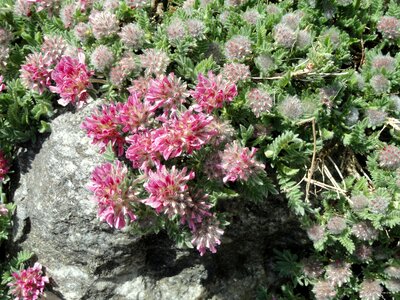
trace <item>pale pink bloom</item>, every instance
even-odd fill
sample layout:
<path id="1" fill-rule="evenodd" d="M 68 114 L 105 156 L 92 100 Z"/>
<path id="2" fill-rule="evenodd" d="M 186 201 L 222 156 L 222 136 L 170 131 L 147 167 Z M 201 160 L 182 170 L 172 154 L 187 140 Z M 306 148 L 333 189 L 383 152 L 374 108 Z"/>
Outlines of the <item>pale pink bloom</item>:
<path id="1" fill-rule="evenodd" d="M 110 75 L 109 73 L 111 83 L 116 86 L 121 86 L 128 77 L 132 71 L 133 72 L 137 67 L 137 63 L 136 65 L 135 57 L 131 54 L 128 53 L 124 55 L 124 56 L 110 71 Z"/>
<path id="2" fill-rule="evenodd" d="M 133 168 L 139 169 L 143 170 L 147 172 L 153 165 L 160 166 L 160 158 L 158 153 L 153 151 L 152 145 L 153 141 L 151 132 L 145 131 L 133 135 L 125 139 L 130 145 L 126 152 L 126 156 L 132 163 Z"/>
<path id="3" fill-rule="evenodd" d="M 186 35 L 185 25 L 181 19 L 176 18 L 171 21 L 171 22 L 166 28 L 166 33 L 168 38 L 171 43 L 175 43 L 180 41 L 184 39 Z"/>
<path id="4" fill-rule="evenodd" d="M 272 108 L 273 104 L 273 98 L 270 94 L 263 90 L 258 88 L 253 88 L 246 94 L 246 98 L 251 109 L 254 114 L 257 118 L 261 117 L 262 114 L 270 112 Z"/>
<path id="5" fill-rule="evenodd" d="M 117 117 L 118 123 L 122 125 L 122 131 L 126 133 L 135 133 L 139 130 L 143 130 L 148 122 L 149 118 L 154 114 L 150 110 L 150 105 L 144 101 L 144 103 L 139 99 L 138 95 L 134 93 L 129 96 L 127 102 L 123 104 L 118 106 L 119 110 L 119 113 Z"/>
<path id="6" fill-rule="evenodd" d="M 329 264 L 326 268 L 326 278 L 331 285 L 340 287 L 345 283 L 350 281 L 353 275 L 353 273 L 351 269 L 351 264 L 340 260 L 338 260 Z"/>
<path id="7" fill-rule="evenodd" d="M 62 36 L 52 35 L 54 36 L 46 35 L 44 37 L 44 41 L 41 47 L 41 52 L 45 54 L 51 62 L 52 65 L 56 65 L 64 54 L 68 47 L 68 44 Z"/>
<path id="8" fill-rule="evenodd" d="M 30 89 L 41 94 L 50 87 L 51 82 L 51 78 L 50 78 L 52 70 L 52 62 L 51 58 L 46 54 L 48 53 L 43 54 L 39 52 L 34 52 L 27 56 L 25 64 L 21 65 L 20 74 L 21 81 L 25 88 Z"/>
<path id="9" fill-rule="evenodd" d="M 0 76 L 0 92 L 4 91 L 6 88 L 6 86 L 3 82 L 4 78 L 1 74 Z"/>
<path id="10" fill-rule="evenodd" d="M 251 49 L 252 44 L 251 40 L 246 36 L 239 35 L 233 37 L 225 43 L 225 52 L 227 59 L 232 61 L 235 60 L 242 60 L 249 56 L 252 52 L 252 47 Z"/>
<path id="11" fill-rule="evenodd" d="M 127 75 L 126 72 L 120 64 L 115 65 L 117 66 L 112 67 L 109 74 L 110 82 L 114 85 L 118 87 L 122 86 L 125 80 Z"/>
<path id="12" fill-rule="evenodd" d="M 99 45 L 101 46 L 96 47 L 92 53 L 90 59 L 91 63 L 96 71 L 103 72 L 111 66 L 114 60 L 114 56 L 113 52 L 109 49 L 109 47 L 103 45 Z"/>
<path id="13" fill-rule="evenodd" d="M 237 95 L 237 89 L 236 85 L 229 82 L 223 79 L 222 75 L 215 76 L 210 70 L 207 77 L 201 74 L 198 75 L 198 82 L 194 91 L 191 92 L 191 95 L 197 100 L 196 110 L 203 110 L 208 113 L 212 112 L 215 108 L 222 108 L 225 102 L 232 102 Z"/>
<path id="14" fill-rule="evenodd" d="M 152 110 L 154 111 L 161 107 L 167 110 L 176 109 L 182 104 L 186 102 L 186 98 L 190 95 L 186 90 L 186 83 L 182 83 L 180 78 L 175 77 L 174 73 L 171 73 L 167 76 L 162 76 L 158 78 L 151 80 L 149 84 L 147 94 L 145 99 L 151 104 L 153 105 Z"/>
<path id="15" fill-rule="evenodd" d="M 77 39 L 82 42 L 83 42 L 89 37 L 90 33 L 90 29 L 89 25 L 83 22 L 79 22 L 74 28 L 74 34 Z"/>
<path id="16" fill-rule="evenodd" d="M 129 52 L 126 52 L 118 63 L 126 73 L 126 77 L 127 76 L 132 72 L 137 69 L 138 69 L 138 64 L 137 64 L 135 55 Z"/>
<path id="17" fill-rule="evenodd" d="M 93 139 L 92 143 L 97 144 L 100 148 L 100 153 L 104 152 L 108 144 L 111 143 L 112 146 L 117 149 L 118 155 L 122 155 L 124 151 L 125 140 L 120 129 L 120 124 L 118 120 L 118 113 L 121 109 L 122 103 L 114 104 L 112 103 L 107 106 L 103 104 L 101 111 L 97 110 L 89 117 L 88 116 L 82 124 L 81 128 L 86 131 L 89 137 Z"/>
<path id="18" fill-rule="evenodd" d="M 204 37 L 205 26 L 203 21 L 196 19 L 188 19 L 186 22 L 186 28 L 188 33 L 192 38 L 196 39 L 200 39 Z"/>
<path id="19" fill-rule="evenodd" d="M 89 80 L 93 73 L 91 70 L 90 72 L 84 62 L 84 56 L 81 52 L 79 55 L 79 60 L 68 56 L 64 56 L 57 65 L 51 75 L 51 78 L 56 82 L 56 87 L 50 87 L 51 91 L 59 94 L 61 98 L 57 102 L 63 106 L 65 106 L 69 103 L 76 104 L 78 108 L 82 107 L 88 98 L 89 96 L 87 89 L 93 87 Z"/>
<path id="20" fill-rule="evenodd" d="M 50 15 L 52 15 L 54 9 L 55 9 L 59 6 L 60 2 L 59 0 L 27 0 L 27 2 L 36 3 L 37 7 L 36 11 L 39 12 L 45 9 L 47 10 Z"/>
<path id="21" fill-rule="evenodd" d="M 151 1 L 147 0 L 127 0 L 125 1 L 130 8 L 135 9 L 141 9 L 147 6 L 149 6 Z"/>
<path id="22" fill-rule="evenodd" d="M 204 145 L 208 143 L 211 138 L 217 134 L 217 131 L 210 126 L 213 120 L 212 116 L 201 113 L 196 114 L 191 110 L 187 110 L 179 116 L 171 119 L 164 123 L 163 126 L 155 131 L 153 146 L 155 150 L 160 152 L 166 160 L 175 157 L 179 156 L 184 152 L 190 154 L 195 150 L 199 150 Z"/>
<path id="23" fill-rule="evenodd" d="M 392 39 L 396 39 L 400 37 L 400 20 L 395 17 L 391 16 L 382 16 L 379 21 L 377 25 L 377 30 L 382 33 L 383 37 L 385 38 Z"/>
<path id="24" fill-rule="evenodd" d="M 82 12 L 83 12 L 88 9 L 93 5 L 94 1 L 95 0 L 79 0 L 78 3 L 79 6 Z"/>
<path id="25" fill-rule="evenodd" d="M 217 117 L 213 117 L 213 121 L 210 125 L 210 129 L 211 128 L 216 131 L 216 133 L 214 137 L 210 140 L 210 144 L 213 145 L 217 147 L 222 144 L 226 144 L 228 142 L 232 140 L 236 133 L 235 129 L 234 129 L 229 120 L 223 120 Z"/>
<path id="26" fill-rule="evenodd" d="M 257 149 L 253 147 L 251 150 L 249 148 L 240 146 L 236 140 L 231 143 L 226 145 L 224 151 L 220 152 L 221 162 L 219 167 L 223 170 L 224 176 L 223 180 L 226 184 L 227 181 L 235 181 L 239 179 L 243 181 L 247 181 L 250 177 L 264 170 L 265 165 L 255 160 L 255 156 Z"/>
<path id="27" fill-rule="evenodd" d="M 132 94 L 136 93 L 138 97 L 143 97 L 147 92 L 149 84 L 149 80 L 151 79 L 144 77 L 139 77 L 135 79 L 131 81 L 133 82 L 132 83 L 131 86 L 126 89 Z"/>
<path id="28" fill-rule="evenodd" d="M 72 3 L 73 4 L 68 4 L 64 5 L 60 11 L 60 18 L 63 23 L 65 28 L 71 28 L 72 25 L 74 20 L 74 16 L 76 9 L 77 9 L 76 4 Z"/>
<path id="29" fill-rule="evenodd" d="M 33 3 L 25 0 L 16 0 L 14 4 L 14 8 L 13 10 L 14 14 L 18 16 L 29 17 L 31 16 L 31 9 L 33 5 Z"/>
<path id="30" fill-rule="evenodd" d="M 220 167 L 221 160 L 220 156 L 218 152 L 212 152 L 207 156 L 203 165 L 203 170 L 208 179 L 212 180 L 221 181 L 221 180 L 224 176 L 223 171 Z"/>
<path id="31" fill-rule="evenodd" d="M 250 77 L 251 75 L 249 66 L 248 66 L 244 64 L 233 62 L 234 63 L 229 63 L 224 65 L 221 71 L 221 73 L 224 79 L 225 79 L 231 83 L 238 84 L 236 83 L 246 81 L 251 78 Z"/>
<path id="32" fill-rule="evenodd" d="M 186 206 L 188 186 L 187 182 L 195 177 L 195 173 L 191 171 L 187 173 L 187 169 L 183 168 L 180 172 L 174 165 L 169 171 L 165 166 L 161 166 L 155 171 L 150 170 L 148 174 L 148 180 L 144 185 L 146 191 L 150 194 L 148 198 L 143 200 L 144 203 L 154 208 L 157 213 L 164 212 L 170 217 L 174 215 L 184 215 Z"/>
<path id="33" fill-rule="evenodd" d="M 4 204 L 0 204 L 0 217 L 3 216 L 7 216 L 9 212 L 7 208 Z"/>
<path id="34" fill-rule="evenodd" d="M 117 33 L 119 29 L 119 22 L 115 14 L 108 11 L 98 12 L 100 11 L 93 10 L 89 17 L 89 22 L 92 28 L 93 35 L 96 39 L 100 39 L 111 36 Z"/>
<path id="35" fill-rule="evenodd" d="M 9 163 L 4 154 L 2 150 L 0 148 L 0 183 L 3 179 L 4 180 L 5 175 L 8 173 L 9 169 Z"/>
<path id="36" fill-rule="evenodd" d="M 195 229 L 197 230 L 193 232 L 193 238 L 191 242 L 197 249 L 200 253 L 201 256 L 203 256 L 208 248 L 212 253 L 216 253 L 216 246 L 221 244 L 220 239 L 224 232 L 219 226 L 220 225 L 218 221 L 214 215 L 203 220 L 199 228 Z"/>
<path id="37" fill-rule="evenodd" d="M 120 5 L 119 0 L 105 0 L 103 4 L 103 9 L 107 11 L 112 11 L 116 10 L 119 6 Z"/>
<path id="38" fill-rule="evenodd" d="M 118 35 L 120 36 L 122 42 L 127 48 L 136 50 L 141 48 L 143 46 L 145 33 L 143 29 L 141 29 L 139 25 L 135 23 L 130 23 L 122 27 L 121 31 Z"/>
<path id="39" fill-rule="evenodd" d="M 168 66 L 171 60 L 170 59 L 167 53 L 161 50 L 155 49 L 147 49 L 145 50 L 144 50 L 142 55 L 140 55 L 140 60 L 142 68 L 145 68 L 145 76 L 149 76 L 153 74 L 157 75 L 161 75 L 165 73 Z"/>
<path id="40" fill-rule="evenodd" d="M 35 263 L 34 267 L 30 267 L 27 269 L 12 273 L 13 281 L 7 284 L 10 288 L 10 293 L 14 296 L 16 300 L 35 300 L 42 296 L 46 283 L 50 283 L 48 277 L 42 275 L 42 267 L 40 263 Z"/>
<path id="41" fill-rule="evenodd" d="M 0 44 L 4 45 L 8 45 L 12 39 L 13 36 L 11 32 L 6 29 L 0 27 Z"/>
<path id="42" fill-rule="evenodd" d="M 128 219 L 132 222 L 137 218 L 132 211 L 131 203 L 138 200 L 132 192 L 127 183 L 127 176 L 128 170 L 121 162 L 117 160 L 114 165 L 110 163 L 106 163 L 98 167 L 96 167 L 92 174 L 91 181 L 88 187 L 94 194 L 95 201 L 98 203 L 98 215 L 101 221 L 105 221 L 112 227 L 120 229 L 126 226 L 126 219 Z"/>

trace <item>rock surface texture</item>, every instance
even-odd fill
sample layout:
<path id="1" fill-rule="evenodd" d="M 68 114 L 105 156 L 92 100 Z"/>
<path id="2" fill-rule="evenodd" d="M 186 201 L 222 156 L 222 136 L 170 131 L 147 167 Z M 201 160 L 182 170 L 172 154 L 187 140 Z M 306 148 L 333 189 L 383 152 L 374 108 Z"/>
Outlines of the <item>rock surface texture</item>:
<path id="1" fill-rule="evenodd" d="M 268 199 L 263 206 L 243 205 L 238 199 L 225 204 L 239 213 L 231 220 L 232 224 L 226 231 L 222 243 L 216 255 L 208 254 L 201 258 L 195 250 L 177 249 L 164 233 L 142 237 L 137 237 L 113 230 L 96 218 L 96 208 L 85 187 L 95 166 L 103 161 L 97 150 L 79 127 L 85 116 L 90 114 L 96 104 L 92 103 L 78 112 L 67 112 L 55 118 L 52 124 L 52 133 L 36 148 L 19 153 L 19 185 L 14 195 L 14 200 L 17 205 L 13 241 L 22 249 L 33 251 L 51 279 L 53 293 L 61 299 L 135 299 L 156 300 L 169 299 L 173 300 L 212 299 L 254 299 L 259 288 L 274 283 L 270 260 L 273 248 L 292 246 L 299 238 L 293 234 L 293 227 L 298 225 L 290 222 L 285 202 L 275 199 Z"/>

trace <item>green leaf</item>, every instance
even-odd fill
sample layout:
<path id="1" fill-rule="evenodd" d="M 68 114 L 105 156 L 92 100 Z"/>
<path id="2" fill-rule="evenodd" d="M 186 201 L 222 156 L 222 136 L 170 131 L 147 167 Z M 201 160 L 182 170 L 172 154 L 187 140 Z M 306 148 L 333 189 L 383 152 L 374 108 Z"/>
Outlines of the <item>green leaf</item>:
<path id="1" fill-rule="evenodd" d="M 51 132 L 51 128 L 50 123 L 49 123 L 45 121 L 41 120 L 40 123 L 40 125 L 38 129 L 38 132 L 43 133 L 47 132 Z"/>
<path id="2" fill-rule="evenodd" d="M 202 74 L 206 75 L 208 72 L 209 71 L 215 70 L 217 68 L 217 64 L 216 63 L 211 56 L 199 62 L 195 67 L 193 72 L 196 77 L 199 75 L 197 74 Z"/>
<path id="3" fill-rule="evenodd" d="M 342 246 L 351 254 L 355 251 L 355 246 L 354 242 L 350 239 L 348 235 L 344 235 L 337 238 L 337 239 Z"/>
<path id="4" fill-rule="evenodd" d="M 111 143 L 112 142 L 108 143 L 104 153 L 103 152 L 103 157 L 106 161 L 110 162 L 114 162 L 117 158 L 113 147 Z"/>

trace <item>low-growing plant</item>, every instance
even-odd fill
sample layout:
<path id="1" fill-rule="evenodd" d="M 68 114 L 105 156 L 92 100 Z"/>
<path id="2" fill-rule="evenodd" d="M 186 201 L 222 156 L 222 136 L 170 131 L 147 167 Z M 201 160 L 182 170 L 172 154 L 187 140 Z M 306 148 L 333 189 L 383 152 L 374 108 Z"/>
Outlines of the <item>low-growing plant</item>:
<path id="1" fill-rule="evenodd" d="M 81 107 L 94 98 L 100 105 L 81 125 L 107 161 L 94 169 L 89 187 L 98 206 L 98 217 L 117 229 L 127 228 L 136 235 L 164 230 L 181 246 L 196 247 L 202 256 L 208 249 L 215 253 L 223 240 L 223 232 L 237 212 L 219 210 L 220 201 L 270 201 L 277 192 L 285 196 L 290 210 L 298 219 L 311 246 L 296 253 L 276 252 L 276 273 L 288 282 L 279 290 L 275 286 L 260 290 L 260 299 L 311 299 L 378 299 L 382 297 L 397 297 L 400 290 L 398 246 L 400 218 L 399 202 L 400 180 L 399 118 L 400 62 L 400 6 L 396 1 L 324 0 L 272 1 L 190 0 L 160 3 L 145 1 L 49 1 L 2 0 L 0 14 L 5 53 L 11 54 L 0 58 L 4 69 L 0 94 L 0 141 L 9 155 L 19 144 L 48 129 L 47 121 L 56 105 Z"/>

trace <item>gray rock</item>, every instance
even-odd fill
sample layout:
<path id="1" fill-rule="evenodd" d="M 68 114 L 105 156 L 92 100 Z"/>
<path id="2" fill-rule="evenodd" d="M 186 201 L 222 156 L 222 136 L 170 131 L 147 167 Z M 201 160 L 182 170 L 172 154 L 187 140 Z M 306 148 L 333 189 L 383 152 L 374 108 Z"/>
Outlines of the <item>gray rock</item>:
<path id="1" fill-rule="evenodd" d="M 53 120 L 51 134 L 35 148 L 19 153 L 20 181 L 13 197 L 17 207 L 13 237 L 13 242 L 23 249 L 35 252 L 39 262 L 46 267 L 46 273 L 51 278 L 52 290 L 49 294 L 53 299 L 56 295 L 61 299 L 119 299 L 172 300 L 211 299 L 216 300 L 253 299 L 259 287 L 274 283 L 273 274 L 269 268 L 269 258 L 273 247 L 292 243 L 299 238 L 292 234 L 285 234 L 298 224 L 291 224 L 285 203 L 276 199 L 267 200 L 263 205 L 246 204 L 238 199 L 224 204 L 225 209 L 239 212 L 232 220 L 232 225 L 227 229 L 217 254 L 200 257 L 195 250 L 177 249 L 164 233 L 140 237 L 113 230 L 96 218 L 96 207 L 85 187 L 95 166 L 103 162 L 102 158 L 79 127 L 85 116 L 91 113 L 97 103 L 92 103 L 80 111 L 64 113 Z"/>

